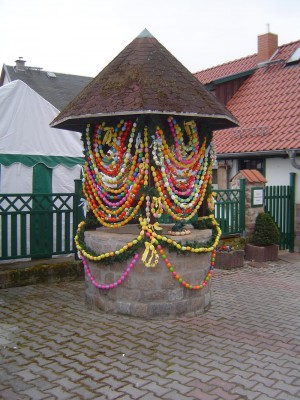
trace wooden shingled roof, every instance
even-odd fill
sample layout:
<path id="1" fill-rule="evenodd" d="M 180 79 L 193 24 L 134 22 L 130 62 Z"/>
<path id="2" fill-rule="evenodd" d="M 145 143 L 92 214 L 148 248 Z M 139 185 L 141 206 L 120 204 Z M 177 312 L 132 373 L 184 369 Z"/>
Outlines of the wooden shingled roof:
<path id="1" fill-rule="evenodd" d="M 104 117 L 146 114 L 161 114 L 187 116 L 204 119 L 214 129 L 222 129 L 236 126 L 238 123 L 233 115 L 199 82 L 197 78 L 184 67 L 179 61 L 146 30 L 137 37 L 106 66 L 57 117 L 50 125 L 54 127 L 72 130 L 82 130 L 85 123 Z"/>

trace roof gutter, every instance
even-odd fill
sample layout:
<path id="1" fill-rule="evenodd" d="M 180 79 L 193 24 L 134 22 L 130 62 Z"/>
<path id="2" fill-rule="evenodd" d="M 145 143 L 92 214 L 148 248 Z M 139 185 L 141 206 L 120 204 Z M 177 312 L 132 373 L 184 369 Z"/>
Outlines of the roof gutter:
<path id="1" fill-rule="evenodd" d="M 249 76 L 253 74 L 256 70 L 258 68 L 255 68 L 248 70 L 235 74 L 230 75 L 220 78 L 214 80 L 204 85 L 209 90 L 213 89 L 216 85 L 217 85 L 231 81 L 237 79 Z"/>
<path id="2" fill-rule="evenodd" d="M 249 157 L 271 156 L 289 156 L 291 160 L 295 160 L 296 155 L 300 152 L 300 148 L 296 148 L 298 149 L 288 150 L 279 150 L 265 151 L 249 152 L 231 153 L 221 154 L 217 153 L 217 159 L 226 159 L 231 158 L 235 159 Z M 300 166 L 299 164 L 299 168 L 300 170 Z"/>

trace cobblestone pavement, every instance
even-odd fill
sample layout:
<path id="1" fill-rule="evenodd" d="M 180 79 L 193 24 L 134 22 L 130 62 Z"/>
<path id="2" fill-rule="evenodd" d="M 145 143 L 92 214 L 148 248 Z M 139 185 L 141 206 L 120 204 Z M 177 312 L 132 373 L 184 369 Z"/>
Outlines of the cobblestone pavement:
<path id="1" fill-rule="evenodd" d="M 240 270 L 228 271 L 216 271 L 213 281 L 212 308 L 203 316 L 164 321 L 152 320 L 148 321 L 127 317 L 107 315 L 100 312 L 87 310 L 84 303 L 84 282 L 73 282 L 61 284 L 28 286 L 0 290 L 0 358 L 0 397 L 7 400 L 94 399 L 165 399 L 176 400 L 201 399 L 205 400 L 234 399 L 262 400 L 273 399 L 288 400 L 300 398 L 300 259 L 292 263 L 265 264 L 257 268 L 246 266 Z"/>

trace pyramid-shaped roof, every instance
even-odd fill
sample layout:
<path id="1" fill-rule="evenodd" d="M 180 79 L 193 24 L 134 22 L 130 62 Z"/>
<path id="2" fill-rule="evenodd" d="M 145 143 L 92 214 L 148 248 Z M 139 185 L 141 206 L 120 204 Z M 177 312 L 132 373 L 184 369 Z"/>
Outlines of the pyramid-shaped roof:
<path id="1" fill-rule="evenodd" d="M 107 65 L 57 117 L 51 124 L 54 127 L 73 130 L 81 130 L 86 123 L 99 118 L 107 117 L 146 114 L 160 114 L 187 116 L 204 119 L 214 129 L 219 129 L 236 126 L 237 122 L 233 115 L 199 82 L 197 78 L 184 67 L 179 61 L 146 30 L 137 37 Z"/>

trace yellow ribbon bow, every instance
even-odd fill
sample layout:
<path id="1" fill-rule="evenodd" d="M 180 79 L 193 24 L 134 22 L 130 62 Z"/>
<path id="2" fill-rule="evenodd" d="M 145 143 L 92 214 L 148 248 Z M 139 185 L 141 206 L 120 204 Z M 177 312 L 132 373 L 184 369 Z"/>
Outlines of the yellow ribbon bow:
<path id="1" fill-rule="evenodd" d="M 195 126 L 195 122 L 196 121 L 192 120 L 188 122 L 184 122 L 184 126 L 185 130 L 188 135 L 191 135 L 191 127 L 194 127 Z"/>
<path id="2" fill-rule="evenodd" d="M 146 267 L 155 267 L 158 262 L 159 257 L 154 246 L 154 245 L 149 242 L 145 242 L 145 250 L 142 256 L 142 261 Z M 149 257 L 147 261 L 147 259 L 148 255 Z M 154 261 L 153 259 L 154 257 Z"/>
<path id="3" fill-rule="evenodd" d="M 106 143 L 107 145 L 111 145 L 113 144 L 114 132 L 114 128 L 112 127 L 106 127 L 105 129 L 104 127 L 105 134 L 102 142 L 104 146 Z"/>

